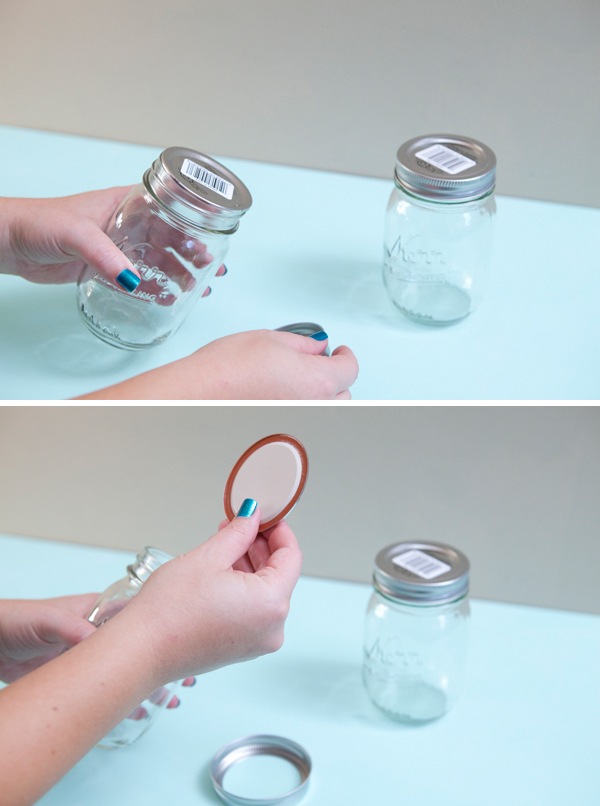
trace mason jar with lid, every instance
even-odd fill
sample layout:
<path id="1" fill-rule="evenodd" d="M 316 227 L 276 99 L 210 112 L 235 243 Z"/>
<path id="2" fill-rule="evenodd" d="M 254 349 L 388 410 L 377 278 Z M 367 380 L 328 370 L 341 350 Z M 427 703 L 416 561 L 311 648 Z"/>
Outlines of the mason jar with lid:
<path id="1" fill-rule="evenodd" d="M 492 150 L 478 140 L 452 135 L 430 135 L 413 139 L 403 144 L 397 152 L 394 189 L 389 200 L 385 222 L 383 276 L 388 293 L 395 305 L 410 319 L 427 325 L 446 325 L 462 319 L 479 306 L 487 286 L 496 206 L 493 194 L 495 185 L 496 159 Z"/>
<path id="2" fill-rule="evenodd" d="M 108 225 L 107 233 L 143 278 L 138 286 L 129 291 L 103 278 L 89 266 L 85 267 L 78 281 L 77 302 L 80 316 L 90 331 L 107 343 L 124 349 L 137 350 L 161 344 L 178 329 L 196 301 L 207 291 L 209 282 L 222 264 L 228 249 L 230 237 L 238 228 L 240 218 L 252 204 L 250 192 L 237 176 L 209 156 L 188 149 L 175 147 L 166 149 L 146 172 L 141 183 L 132 189 L 114 213 Z"/>
<path id="3" fill-rule="evenodd" d="M 463 684 L 470 612 L 468 600 L 469 562 L 462 552 L 446 544 L 429 542 L 405 542 L 385 547 L 376 557 L 373 581 L 374 591 L 368 606 L 365 623 L 363 677 L 365 687 L 373 703 L 388 716 L 405 723 L 422 723 L 439 718 L 455 703 Z"/>

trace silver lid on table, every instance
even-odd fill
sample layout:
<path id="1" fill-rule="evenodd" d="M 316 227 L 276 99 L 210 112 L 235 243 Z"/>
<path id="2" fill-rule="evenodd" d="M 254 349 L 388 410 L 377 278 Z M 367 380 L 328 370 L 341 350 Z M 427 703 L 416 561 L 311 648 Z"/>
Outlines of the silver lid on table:
<path id="1" fill-rule="evenodd" d="M 210 777 L 217 795 L 226 803 L 232 806 L 276 806 L 297 803 L 306 793 L 312 766 L 311 758 L 302 746 L 284 737 L 271 735 L 251 735 L 236 740 L 222 747 L 213 758 L 210 767 Z M 285 759 L 296 768 L 300 776 L 300 784 L 291 791 L 276 797 L 255 799 L 233 794 L 224 788 L 223 780 L 227 771 L 233 766 L 252 757 L 261 755 L 274 756 Z"/>

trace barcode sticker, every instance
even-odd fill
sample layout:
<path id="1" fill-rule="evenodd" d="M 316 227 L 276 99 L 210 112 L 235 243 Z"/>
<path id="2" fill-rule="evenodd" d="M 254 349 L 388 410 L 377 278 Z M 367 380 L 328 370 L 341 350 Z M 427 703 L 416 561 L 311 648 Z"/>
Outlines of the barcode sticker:
<path id="1" fill-rule="evenodd" d="M 180 169 L 182 174 L 204 186 L 215 191 L 227 199 L 231 201 L 235 186 L 207 169 L 185 158 Z"/>
<path id="2" fill-rule="evenodd" d="M 441 144 L 437 144 L 415 153 L 415 157 L 421 158 L 441 170 L 449 174 L 454 175 L 463 171 L 477 164 L 475 161 Z"/>
<path id="3" fill-rule="evenodd" d="M 451 566 L 421 551 L 415 549 L 403 553 L 391 559 L 394 563 L 408 570 L 424 579 L 430 580 L 439 576 L 451 570 Z"/>

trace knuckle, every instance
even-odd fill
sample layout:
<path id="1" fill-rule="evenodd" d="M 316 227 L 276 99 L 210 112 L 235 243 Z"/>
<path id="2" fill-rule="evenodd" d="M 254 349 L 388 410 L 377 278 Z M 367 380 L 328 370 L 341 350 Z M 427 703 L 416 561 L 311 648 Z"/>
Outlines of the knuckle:
<path id="1" fill-rule="evenodd" d="M 240 539 L 246 537 L 246 527 L 244 523 L 240 522 L 240 519 L 235 518 L 230 524 L 229 529 L 234 537 Z"/>
<path id="2" fill-rule="evenodd" d="M 263 604 L 263 623 L 268 629 L 273 628 L 277 628 L 285 622 L 289 611 L 290 604 L 288 600 L 279 596 L 269 596 Z"/>
<path id="3" fill-rule="evenodd" d="M 284 637 L 283 628 L 270 633 L 265 638 L 263 642 L 263 650 L 265 654 L 270 654 L 278 651 L 282 646 L 284 642 Z"/>
<path id="4" fill-rule="evenodd" d="M 90 254 L 90 262 L 92 262 L 98 266 L 107 266 L 112 264 L 116 264 L 119 260 L 119 255 L 115 255 L 112 244 L 101 243 L 93 247 Z M 125 259 L 121 257 L 121 259 L 127 266 L 130 263 Z"/>
<path id="5" fill-rule="evenodd" d="M 330 399 L 334 397 L 337 392 L 336 385 L 334 379 L 331 375 L 326 375 L 321 381 L 320 388 L 321 386 L 321 392 L 324 399 Z"/>
<path id="6" fill-rule="evenodd" d="M 282 600 L 276 602 L 272 604 L 271 609 L 271 617 L 275 623 L 283 623 L 286 619 L 288 615 L 289 611 L 289 602 Z"/>

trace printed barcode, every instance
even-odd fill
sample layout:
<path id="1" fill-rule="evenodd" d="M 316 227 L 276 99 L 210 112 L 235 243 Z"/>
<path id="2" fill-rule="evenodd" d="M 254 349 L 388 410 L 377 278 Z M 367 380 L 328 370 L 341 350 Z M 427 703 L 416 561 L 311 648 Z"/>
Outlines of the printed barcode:
<path id="1" fill-rule="evenodd" d="M 454 175 L 468 168 L 476 165 L 475 161 L 441 144 L 437 144 L 429 147 L 416 153 L 415 156 L 428 162 L 444 172 Z"/>
<path id="2" fill-rule="evenodd" d="M 393 558 L 393 562 L 398 565 L 427 580 L 437 577 L 451 570 L 451 566 L 419 550 L 414 549 L 403 553 Z"/>
<path id="3" fill-rule="evenodd" d="M 229 200 L 231 200 L 234 192 L 234 185 L 225 180 L 203 167 L 185 158 L 181 167 L 181 173 L 206 187 L 215 191 Z"/>

